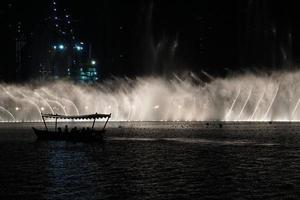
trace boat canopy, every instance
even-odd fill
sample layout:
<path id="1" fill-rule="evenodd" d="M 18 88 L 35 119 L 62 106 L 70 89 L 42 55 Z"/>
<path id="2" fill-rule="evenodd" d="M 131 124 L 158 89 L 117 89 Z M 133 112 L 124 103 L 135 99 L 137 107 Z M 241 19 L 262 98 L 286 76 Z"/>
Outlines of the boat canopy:
<path id="1" fill-rule="evenodd" d="M 110 118 L 111 116 L 111 114 L 98 114 L 98 113 L 87 115 L 72 115 L 74 116 L 70 115 L 70 116 L 54 114 L 42 114 L 44 113 L 41 114 L 43 118 L 47 118 L 62 119 L 92 119 L 96 120 L 94 119 Z"/>

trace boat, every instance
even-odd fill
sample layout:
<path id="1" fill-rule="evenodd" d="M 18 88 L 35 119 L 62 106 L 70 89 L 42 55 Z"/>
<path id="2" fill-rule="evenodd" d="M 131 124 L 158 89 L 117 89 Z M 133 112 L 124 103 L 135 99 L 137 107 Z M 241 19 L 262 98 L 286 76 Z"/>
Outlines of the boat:
<path id="1" fill-rule="evenodd" d="M 96 141 L 103 141 L 104 137 L 104 133 L 106 132 L 106 126 L 111 116 L 111 114 L 100 114 L 80 115 L 72 116 L 53 114 L 45 114 L 41 113 L 41 116 L 45 127 L 46 128 L 42 130 L 32 127 L 34 132 L 37 137 L 38 140 L 53 140 L 76 141 L 89 142 Z M 75 120 L 92 120 L 92 127 L 77 129 L 77 127 L 73 127 L 69 132 L 69 128 L 66 124 L 64 131 L 61 127 L 58 127 L 58 120 L 72 120 L 72 122 Z M 95 129 L 95 123 L 97 119 L 102 119 L 105 118 L 106 120 L 103 127 L 99 130 Z M 55 126 L 54 130 L 49 128 L 48 127 L 45 119 L 49 119 L 47 118 L 54 119 L 55 121 Z"/>

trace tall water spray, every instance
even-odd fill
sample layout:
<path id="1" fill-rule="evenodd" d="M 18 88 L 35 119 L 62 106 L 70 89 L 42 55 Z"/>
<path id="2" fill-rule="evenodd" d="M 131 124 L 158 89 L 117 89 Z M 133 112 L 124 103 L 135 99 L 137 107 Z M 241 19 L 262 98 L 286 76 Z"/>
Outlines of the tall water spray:
<path id="1" fill-rule="evenodd" d="M 1 84 L 0 87 L 1 92 L 0 99 L 0 121 L 27 121 L 40 120 L 40 113 L 52 113 L 68 115 L 75 115 L 93 113 L 112 113 L 112 120 L 131 120 L 138 121 L 151 120 L 155 121 L 166 120 L 185 120 L 204 121 L 209 120 L 232 121 L 287 121 L 300 120 L 300 72 L 286 72 L 284 73 L 274 73 L 271 75 L 259 75 L 250 74 L 227 78 L 215 78 L 211 82 L 204 84 L 195 84 L 195 75 L 193 75 L 193 82 L 190 78 L 176 78 L 168 80 L 160 77 L 137 78 L 133 80 L 127 78 L 110 80 L 97 85 L 90 86 L 73 84 L 68 82 L 61 82 L 45 83 L 40 86 L 34 86 L 37 84 L 29 84 L 24 86 Z"/>

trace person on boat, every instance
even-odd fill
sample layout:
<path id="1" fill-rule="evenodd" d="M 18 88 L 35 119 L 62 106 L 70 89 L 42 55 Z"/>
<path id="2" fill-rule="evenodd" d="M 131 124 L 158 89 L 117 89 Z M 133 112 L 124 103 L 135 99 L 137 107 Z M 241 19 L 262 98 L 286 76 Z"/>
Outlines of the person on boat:
<path id="1" fill-rule="evenodd" d="M 64 132 L 67 133 L 68 133 L 68 125 L 65 125 L 65 129 Z"/>
<path id="2" fill-rule="evenodd" d="M 62 133 L 62 131 L 61 127 L 58 127 L 58 132 L 61 133 Z"/>
<path id="3" fill-rule="evenodd" d="M 76 125 L 73 129 L 72 127 L 71 133 L 77 133 L 77 129 Z"/>

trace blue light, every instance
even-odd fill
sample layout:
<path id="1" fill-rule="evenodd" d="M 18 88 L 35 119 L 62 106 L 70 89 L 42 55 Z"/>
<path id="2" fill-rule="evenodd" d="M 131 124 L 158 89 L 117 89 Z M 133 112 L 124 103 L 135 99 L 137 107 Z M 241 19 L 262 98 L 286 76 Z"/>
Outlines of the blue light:
<path id="1" fill-rule="evenodd" d="M 74 49 L 75 47 L 78 51 L 82 51 L 83 49 L 83 47 L 78 45 L 75 45 Z"/>
<path id="2" fill-rule="evenodd" d="M 62 44 L 60 44 L 59 47 L 60 50 L 64 50 L 65 48 L 66 47 Z"/>

